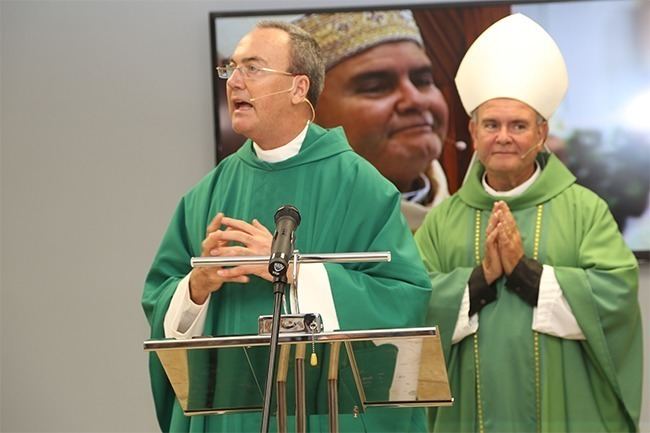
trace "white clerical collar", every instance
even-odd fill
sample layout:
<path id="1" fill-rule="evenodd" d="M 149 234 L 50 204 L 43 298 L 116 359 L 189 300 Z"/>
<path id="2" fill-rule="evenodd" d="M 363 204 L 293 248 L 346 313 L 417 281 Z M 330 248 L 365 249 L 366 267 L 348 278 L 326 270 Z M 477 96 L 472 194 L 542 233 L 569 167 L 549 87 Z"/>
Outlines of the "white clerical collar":
<path id="1" fill-rule="evenodd" d="M 506 191 L 497 191 L 488 185 L 487 180 L 487 174 L 483 173 L 482 184 L 485 190 L 488 194 L 492 196 L 509 197 L 514 197 L 523 194 L 535 181 L 539 176 L 541 172 L 541 169 L 538 163 L 536 161 L 536 167 L 535 171 L 531 177 L 520 185 L 510 190 Z"/>
<path id="2" fill-rule="evenodd" d="M 273 163 L 284 161 L 298 154 L 300 150 L 307 133 L 307 131 L 310 122 L 308 120 L 305 128 L 292 140 L 288 143 L 280 147 L 269 150 L 264 150 L 253 141 L 253 147 L 256 154 L 259 159 L 266 162 Z"/>
<path id="3" fill-rule="evenodd" d="M 421 188 L 413 191 L 405 192 L 401 193 L 402 199 L 408 201 L 412 202 L 421 203 L 428 195 L 431 189 L 431 182 L 427 176 L 423 173 L 420 173 L 419 177 L 423 180 L 424 186 Z"/>

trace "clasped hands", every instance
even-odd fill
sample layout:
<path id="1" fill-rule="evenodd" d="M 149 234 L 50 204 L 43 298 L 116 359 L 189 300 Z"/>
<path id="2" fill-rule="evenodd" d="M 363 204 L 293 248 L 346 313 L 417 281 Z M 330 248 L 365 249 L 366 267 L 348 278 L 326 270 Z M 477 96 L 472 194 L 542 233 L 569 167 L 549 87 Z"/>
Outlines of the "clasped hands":
<path id="1" fill-rule="evenodd" d="M 270 256 L 273 234 L 255 218 L 251 223 L 245 221 L 227 217 L 222 213 L 218 213 L 207 227 L 206 236 L 202 243 L 201 256 L 219 256 L 223 257 L 238 256 Z M 203 304 L 211 293 L 220 289 L 224 283 L 230 282 L 241 283 L 249 283 L 251 274 L 272 282 L 272 277 L 268 270 L 268 265 L 243 265 L 226 268 L 222 267 L 198 267 L 193 269 L 190 275 L 190 297 L 195 304 Z M 288 279 L 291 271 L 288 271 Z"/>
<path id="2" fill-rule="evenodd" d="M 485 252 L 482 263 L 481 263 L 486 281 L 490 285 L 504 274 L 509 276 L 524 255 L 522 240 L 515 220 L 507 204 L 503 201 L 498 201 L 494 203 L 492 211 L 486 231 Z"/>

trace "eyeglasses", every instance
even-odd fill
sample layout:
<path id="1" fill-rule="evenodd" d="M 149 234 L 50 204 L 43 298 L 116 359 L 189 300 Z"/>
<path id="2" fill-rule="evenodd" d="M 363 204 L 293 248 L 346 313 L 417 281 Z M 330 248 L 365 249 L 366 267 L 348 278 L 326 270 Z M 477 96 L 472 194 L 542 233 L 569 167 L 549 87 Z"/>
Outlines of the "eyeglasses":
<path id="1" fill-rule="evenodd" d="M 235 70 L 239 70 L 245 78 L 256 78 L 260 76 L 264 73 L 275 73 L 290 76 L 294 76 L 296 75 L 285 71 L 281 71 L 269 68 L 257 66 L 253 64 L 235 66 L 231 64 L 223 66 L 219 66 L 216 68 L 217 70 L 218 77 L 224 79 L 228 79 L 234 74 Z"/>

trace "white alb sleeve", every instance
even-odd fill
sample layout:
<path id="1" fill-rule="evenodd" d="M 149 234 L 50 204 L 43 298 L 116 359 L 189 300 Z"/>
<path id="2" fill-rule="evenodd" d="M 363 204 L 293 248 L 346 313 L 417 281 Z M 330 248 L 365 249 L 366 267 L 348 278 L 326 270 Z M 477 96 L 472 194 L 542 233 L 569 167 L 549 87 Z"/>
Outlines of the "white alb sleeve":
<path id="1" fill-rule="evenodd" d="M 566 339 L 575 340 L 584 340 L 586 339 L 564 295 L 551 266 L 543 265 L 543 270 L 541 276 L 537 307 L 533 311 L 533 316 L 532 329 L 538 332 Z"/>
<path id="2" fill-rule="evenodd" d="M 189 281 L 191 272 L 179 282 L 164 319 L 164 329 L 166 338 L 187 339 L 202 335 L 204 328 L 210 297 L 201 305 L 195 304 L 190 297 Z"/>
<path id="3" fill-rule="evenodd" d="M 300 265 L 298 277 L 298 306 L 301 314 L 308 313 L 320 313 L 323 323 L 324 331 L 328 332 L 340 329 L 328 275 L 324 264 L 320 263 L 313 263 Z M 295 314 L 296 310 L 295 300 L 291 298 L 291 309 Z"/>
<path id="4" fill-rule="evenodd" d="M 468 336 L 475 333 L 478 329 L 479 322 L 478 319 L 478 312 L 469 317 L 470 300 L 469 297 L 469 286 L 466 284 L 464 291 L 456 324 L 452 338 L 452 344 L 456 344 L 463 339 Z"/>

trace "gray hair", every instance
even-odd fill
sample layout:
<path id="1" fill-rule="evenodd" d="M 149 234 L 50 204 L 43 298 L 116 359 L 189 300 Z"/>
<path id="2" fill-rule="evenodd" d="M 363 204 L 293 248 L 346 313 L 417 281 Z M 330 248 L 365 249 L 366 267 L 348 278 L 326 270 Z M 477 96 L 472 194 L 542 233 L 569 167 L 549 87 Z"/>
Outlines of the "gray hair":
<path id="1" fill-rule="evenodd" d="M 311 35 L 299 27 L 283 21 L 267 20 L 257 23 L 256 28 L 261 29 L 273 28 L 285 31 L 289 35 L 290 41 L 290 62 L 289 72 L 294 74 L 305 75 L 309 78 L 310 82 L 307 98 L 315 107 L 324 85 L 325 67 L 325 62 L 319 45 Z"/>

